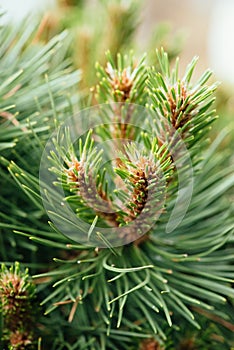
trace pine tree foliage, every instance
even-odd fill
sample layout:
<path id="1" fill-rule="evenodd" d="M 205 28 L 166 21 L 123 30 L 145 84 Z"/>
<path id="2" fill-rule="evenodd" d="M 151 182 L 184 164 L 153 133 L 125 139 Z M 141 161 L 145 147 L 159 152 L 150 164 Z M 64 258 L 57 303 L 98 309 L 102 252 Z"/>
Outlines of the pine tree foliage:
<path id="1" fill-rule="evenodd" d="M 125 55 L 117 54 L 117 65 L 109 51 L 106 54 L 108 62 L 106 67 L 102 67 L 99 63 L 96 64 L 97 74 L 100 82 L 97 86 L 97 92 L 96 97 L 99 103 L 107 103 L 111 101 L 120 102 L 125 102 L 141 104 L 145 104 L 146 102 L 145 82 L 147 77 L 145 63 L 145 56 L 143 56 L 141 60 L 137 62 L 132 53 L 129 55 Z"/>
<path id="2" fill-rule="evenodd" d="M 21 136 L 31 132 L 29 125 L 29 120 L 34 133 L 41 132 L 50 126 L 43 125 L 44 120 L 37 117 L 44 108 L 50 104 L 50 95 L 48 91 L 56 95 L 56 103 L 58 109 L 63 108 L 64 101 L 64 97 L 61 92 L 61 88 L 65 85 L 69 88 L 74 85 L 74 80 L 78 81 L 78 76 L 77 72 L 69 72 L 69 64 L 67 60 L 64 60 L 65 56 L 64 50 L 59 49 L 66 35 L 65 32 L 54 38 L 46 45 L 42 47 L 41 43 L 37 41 L 36 36 L 37 26 L 30 22 L 26 22 L 23 26 L 20 22 L 20 28 L 17 26 L 10 28 L 6 26 L 1 27 L 1 47 L 0 51 L 1 63 L 1 116 L 2 120 L 1 131 L 1 148 L 13 145 L 15 141 Z M 60 72 L 66 70 L 67 75 L 62 78 Z M 53 115 L 49 112 L 49 114 L 44 116 L 48 118 Z M 17 40 L 17 45 L 12 44 Z M 50 77 L 46 80 L 46 75 Z M 7 141 L 12 142 L 7 145 Z M 56 56 L 53 55 L 57 52 Z"/>
<path id="3" fill-rule="evenodd" d="M 0 215 L 1 219 L 0 228 L 14 228 L 17 222 L 22 226 L 30 226 L 38 220 L 37 228 L 41 226 L 39 213 L 27 203 L 22 195 L 18 193 L 15 183 L 10 180 L 9 176 L 3 168 L 5 163 L 4 158 L 13 159 L 17 158 L 20 163 L 26 165 L 30 161 L 30 167 L 36 174 L 39 164 L 32 161 L 28 155 L 33 154 L 32 158 L 40 157 L 43 141 L 55 126 L 54 121 L 55 117 L 61 119 L 68 113 L 70 103 L 76 104 L 77 98 L 73 93 L 81 73 L 71 70 L 69 60 L 66 59 L 66 45 L 62 46 L 67 36 L 65 32 L 55 37 L 44 46 L 37 38 L 38 25 L 30 21 L 26 21 L 22 26 L 22 22 L 17 26 L 1 26 L 0 31 L 1 40 L 0 53 L 1 68 L 0 111 L 0 120 L 1 124 L 0 133 L 1 163 L 4 165 L 0 167 L 1 177 L 1 210 Z M 17 259 L 22 259 L 14 250 L 7 248 L 19 246 L 36 250 L 7 232 L 2 231 L 0 235 L 1 239 L 1 256 L 8 260 L 8 250 Z M 15 199 L 9 202 L 9 198 Z M 53 104 L 57 107 L 52 108 Z"/>
<path id="4" fill-rule="evenodd" d="M 206 71 L 194 85 L 190 83 L 197 60 L 196 56 L 187 67 L 187 69 L 182 79 L 179 78 L 178 65 L 178 58 L 172 72 L 170 72 L 169 61 L 166 53 L 162 50 L 156 52 L 160 63 L 161 72 L 152 72 L 151 78 L 149 81 L 150 93 L 153 107 L 163 118 L 167 119 L 172 126 L 181 133 L 182 138 L 186 141 L 186 137 L 193 136 L 187 142 L 189 147 L 196 144 L 204 135 L 206 133 L 209 126 L 215 119 L 215 110 L 211 108 L 215 99 L 213 94 L 217 87 L 217 83 L 210 85 L 205 85 L 213 73 L 209 70 Z"/>
<path id="5" fill-rule="evenodd" d="M 3 319 L 2 336 L 3 344 L 1 341 L 1 346 L 8 346 L 10 343 L 10 349 L 15 350 L 22 350 L 26 348 L 30 349 L 34 348 L 33 344 L 35 344 L 36 336 L 36 318 L 35 297 L 36 286 L 29 280 L 28 270 L 21 272 L 19 263 L 17 263 L 9 269 L 3 264 L 1 268 L 0 279 L 0 291 L 1 311 Z"/>
<path id="6" fill-rule="evenodd" d="M 8 185 L 2 196 L 1 228 L 14 229 L 14 236 L 1 234 L 3 243 L 1 253 L 2 259 L 8 261 L 7 248 L 18 244 L 27 251 L 25 262 L 32 266 L 42 306 L 46 315 L 40 328 L 43 334 L 42 348 L 98 350 L 118 349 L 182 349 L 186 346 L 205 348 L 208 341 L 222 349 L 230 349 L 231 314 L 228 310 L 233 304 L 233 208 L 230 204 L 228 192 L 234 187 L 233 167 L 228 151 L 220 153 L 218 149 L 227 135 L 225 131 L 207 148 L 207 133 L 216 116 L 213 106 L 213 94 L 217 85 L 208 83 L 211 74 L 208 70 L 196 83 L 192 83 L 192 75 L 197 59 L 193 60 L 188 66 L 184 76 L 180 78 L 177 59 L 174 69 L 170 67 L 167 55 L 163 49 L 157 52 L 159 71 L 156 67 L 147 66 L 145 56 L 139 61 L 132 56 L 117 55 L 117 60 L 107 53 L 107 66 L 96 65 L 99 82 L 93 94 L 98 102 L 110 103 L 107 108 L 101 104 L 99 112 L 103 119 L 103 126 L 90 131 L 74 145 L 71 141 L 68 129 L 64 136 L 66 148 L 61 146 L 60 138 L 54 139 L 53 150 L 49 155 L 49 171 L 55 176 L 54 191 L 60 186 L 66 194 L 66 199 L 76 216 L 89 224 L 90 230 L 83 232 L 83 226 L 76 225 L 77 232 L 82 231 L 85 237 L 84 242 L 76 242 L 63 235 L 53 222 L 49 221 L 42 203 L 38 175 L 39 164 L 43 149 L 54 128 L 63 131 L 60 126 L 67 116 L 76 112 L 77 96 L 65 97 L 58 83 L 65 83 L 69 90 L 78 82 L 79 74 L 65 71 L 69 66 L 60 47 L 61 37 L 54 38 L 47 44 L 28 53 L 24 48 L 32 32 L 25 36 L 19 35 L 19 51 L 13 55 L 10 44 L 2 57 L 6 62 L 17 56 L 18 63 L 4 80 L 1 97 L 1 107 L 4 128 L 8 131 L 1 138 L 3 153 L 1 174 L 5 180 L 14 182 L 23 190 L 28 209 L 17 208 L 21 202 L 21 192 L 17 193 L 11 206 L 12 219 L 8 215 L 3 203 L 9 203 Z M 182 190 L 187 191 L 189 182 L 185 156 L 181 150 L 184 143 L 188 149 L 193 169 L 193 194 L 185 216 L 170 233 L 167 228 L 177 199 L 177 190 L 181 186 L 178 178 L 182 176 Z M 120 146 L 119 158 L 104 169 L 98 169 L 103 154 L 97 150 L 96 135 L 102 140 L 126 140 Z M 229 335 L 213 338 L 208 331 L 201 343 L 193 341 L 193 335 L 181 339 L 186 327 L 199 333 L 208 317 L 212 319 L 211 334 L 215 323 L 221 322 Z M 129 244 L 112 246 L 108 237 L 94 228 L 100 225 L 107 229 L 116 229 L 117 236 L 123 227 Z M 142 128 L 133 126 L 139 107 L 142 112 Z M 70 223 L 61 209 L 59 213 L 61 222 L 66 226 Z M 83 244 L 96 235 L 101 244 Z M 3 29 L 8 42 L 10 34 L 18 38 L 18 33 Z M 156 216 L 158 220 L 149 223 L 148 218 Z M 6 173 L 6 167 L 12 177 L 10 181 Z M 133 143 L 135 139 L 140 146 L 136 148 Z M 30 158 L 30 148 L 33 154 L 33 162 Z M 182 166 L 179 176 L 178 163 Z M 140 217 L 140 224 L 133 224 Z M 53 54 L 56 47 L 59 56 Z M 40 260 L 41 253 L 47 255 Z M 44 80 L 45 72 L 49 78 Z M 111 207 L 111 213 L 105 210 Z"/>

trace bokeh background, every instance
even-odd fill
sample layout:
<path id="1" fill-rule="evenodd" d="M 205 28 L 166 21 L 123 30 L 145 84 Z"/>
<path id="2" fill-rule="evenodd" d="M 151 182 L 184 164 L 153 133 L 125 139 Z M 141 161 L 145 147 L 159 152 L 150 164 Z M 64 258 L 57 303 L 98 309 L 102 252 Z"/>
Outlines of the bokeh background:
<path id="1" fill-rule="evenodd" d="M 142 1 L 140 24 L 137 33 L 137 40 L 143 49 L 147 49 L 145 43 L 149 42 L 156 25 L 161 22 L 169 25 L 172 32 L 177 31 L 183 36 L 183 53 L 181 57 L 182 64 L 186 64 L 191 57 L 197 54 L 200 58 L 199 71 L 203 71 L 205 67 L 209 66 L 213 69 L 218 78 L 227 83 L 234 84 L 234 42 L 233 38 L 234 30 L 234 0 L 229 0 L 146 0 Z M 54 0 L 0 0 L 0 6 L 4 9 L 8 11 L 8 15 L 4 20 L 9 20 L 18 21 L 28 14 L 32 14 L 36 15 L 45 13 L 49 11 L 55 13 L 62 1 Z M 99 1 L 90 0 L 85 1 L 90 7 L 92 12 L 94 4 Z M 121 2 L 127 4 L 129 0 L 125 0 Z"/>

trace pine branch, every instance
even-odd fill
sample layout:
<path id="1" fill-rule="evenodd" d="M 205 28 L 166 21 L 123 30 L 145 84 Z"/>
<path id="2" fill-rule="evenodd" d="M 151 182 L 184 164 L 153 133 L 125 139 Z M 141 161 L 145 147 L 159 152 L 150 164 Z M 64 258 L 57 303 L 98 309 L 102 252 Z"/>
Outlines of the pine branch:
<path id="1" fill-rule="evenodd" d="M 3 318 L 3 335 L 2 339 L 5 345 L 9 349 L 15 350 L 34 349 L 36 348 L 36 324 L 37 312 L 35 308 L 35 297 L 36 289 L 34 284 L 29 279 L 28 270 L 21 272 L 19 263 L 15 263 L 15 266 L 11 266 L 8 270 L 4 264 L 1 266 L 0 281 L 0 290 L 1 310 Z"/>
<path id="2" fill-rule="evenodd" d="M 141 152 L 136 149 L 136 147 L 129 145 L 125 147 L 125 153 L 122 157 L 118 159 L 118 163 L 119 167 L 114 170 L 122 179 L 125 183 L 126 188 L 116 190 L 115 193 L 119 198 L 123 200 L 123 207 L 119 217 L 117 219 L 122 227 L 137 219 L 125 234 L 133 237 L 133 240 L 150 230 L 156 220 L 156 217 L 160 216 L 164 209 L 165 193 L 166 184 L 170 169 L 170 164 L 163 159 L 164 153 L 160 153 L 158 149 L 156 140 L 153 140 L 151 150 L 146 150 L 149 152 Z M 164 169 L 164 173 L 162 173 L 162 169 Z M 136 218 L 140 215 L 139 219 Z"/>
<path id="3" fill-rule="evenodd" d="M 170 70 L 168 55 L 161 48 L 161 52 L 157 51 L 157 56 L 161 69 L 161 73 L 153 70 L 148 80 L 149 92 L 153 109 L 159 116 L 163 125 L 162 130 L 165 129 L 170 133 L 177 130 L 189 148 L 194 147 L 207 132 L 211 123 L 216 119 L 215 110 L 209 109 L 213 104 L 215 99 L 211 97 L 217 87 L 217 83 L 207 86 L 206 83 L 212 74 L 208 69 L 201 77 L 196 84 L 192 86 L 190 82 L 197 60 L 196 56 L 187 67 L 186 71 L 182 79 L 179 79 L 178 70 L 178 58 L 173 71 Z M 161 142 L 165 142 L 165 134 L 158 135 Z"/>
<path id="4" fill-rule="evenodd" d="M 106 102 L 111 102 L 112 100 L 116 102 L 126 102 L 133 103 L 144 104 L 146 95 L 144 91 L 145 87 L 146 74 L 145 63 L 145 55 L 138 63 L 134 58 L 132 54 L 128 56 L 126 55 L 124 56 L 120 54 L 117 55 L 117 64 L 114 63 L 114 60 L 109 51 L 106 54 L 108 62 L 106 68 L 101 67 L 98 63 L 96 65 L 97 75 L 100 81 L 96 88 L 97 92 L 96 97 L 99 103 Z"/>

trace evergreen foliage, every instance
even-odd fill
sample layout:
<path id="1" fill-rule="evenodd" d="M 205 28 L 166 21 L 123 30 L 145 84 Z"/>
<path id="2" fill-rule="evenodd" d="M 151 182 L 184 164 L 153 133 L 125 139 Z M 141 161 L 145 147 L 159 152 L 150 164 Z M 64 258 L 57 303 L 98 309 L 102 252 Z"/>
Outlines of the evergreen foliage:
<path id="1" fill-rule="evenodd" d="M 231 349 L 233 326 L 233 207 L 230 203 L 230 195 L 234 185 L 233 167 L 229 149 L 219 150 L 228 133 L 224 129 L 211 144 L 208 137 L 211 125 L 215 121 L 214 96 L 217 84 L 209 83 L 211 72 L 207 70 L 195 84 L 192 75 L 198 58 L 194 58 L 180 79 L 178 58 L 173 67 L 164 49 L 156 50 L 156 62 L 154 66 L 148 64 L 146 54 L 139 61 L 131 53 L 126 55 L 107 52 L 105 65 L 96 63 L 98 83 L 91 91 L 90 101 L 101 104 L 96 107 L 103 124 L 90 130 L 74 143 L 71 138 L 73 130 L 63 126 L 86 102 L 83 89 L 79 94 L 80 72 L 73 69 L 68 57 L 69 49 L 64 32 L 44 44 L 37 39 L 37 27 L 26 24 L 21 28 L 6 26 L 1 28 L 0 62 L 1 66 L 0 108 L 1 188 L 0 256 L 3 263 L 0 275 L 0 288 L 2 321 L 1 334 L 6 349 L 135 350 Z M 65 192 L 64 201 L 76 216 L 75 231 L 83 239 L 71 240 L 48 216 L 43 204 L 43 189 L 52 189 L 56 201 L 58 188 Z M 39 167 L 44 148 L 48 150 L 48 170 L 55 181 L 51 184 L 39 182 Z M 107 146 L 100 153 L 97 146 L 111 139 L 119 151 L 118 158 L 100 168 L 105 152 L 112 152 Z M 186 216 L 172 219 L 179 192 L 187 206 Z M 66 208 L 51 213 L 52 217 L 58 217 L 61 224 L 69 229 L 72 221 L 68 220 Z M 22 272 L 16 260 L 30 269 L 35 285 L 28 278 L 28 271 Z M 130 36 L 134 27 L 134 14 L 130 25 L 126 24 Z M 36 288 L 41 307 L 34 307 Z M 56 136 L 48 149 L 48 141 L 54 130 Z M 11 332 L 18 336 L 16 343 L 12 342 Z M 193 187 L 192 197 L 188 196 L 191 183 Z M 13 305 L 13 314 L 9 312 L 8 305 Z M 142 125 L 136 123 L 140 113 Z M 83 223 L 87 224 L 88 230 L 84 232 Z M 38 332 L 34 331 L 35 316 Z M 124 42 L 120 35 L 119 45 Z M 167 225 L 172 221 L 172 229 Z"/>
<path id="2" fill-rule="evenodd" d="M 3 330 L 2 337 L 3 343 L 1 342 L 4 348 L 7 347 L 14 349 L 22 350 L 26 348 L 30 349 L 34 347 L 33 345 L 36 335 L 36 324 L 37 306 L 35 309 L 35 285 L 29 281 L 28 270 L 21 272 L 19 263 L 17 263 L 8 270 L 4 264 L 1 267 L 0 284 L 1 311 L 3 319 Z"/>

